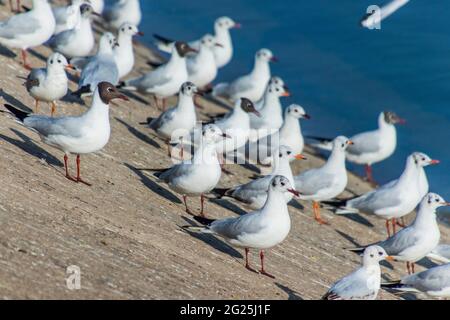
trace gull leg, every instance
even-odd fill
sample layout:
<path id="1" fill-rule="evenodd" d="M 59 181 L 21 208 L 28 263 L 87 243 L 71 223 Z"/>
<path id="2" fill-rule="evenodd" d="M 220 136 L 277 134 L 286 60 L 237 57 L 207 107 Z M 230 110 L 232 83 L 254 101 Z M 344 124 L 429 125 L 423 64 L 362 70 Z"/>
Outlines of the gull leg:
<path id="1" fill-rule="evenodd" d="M 170 139 L 166 141 L 167 144 L 168 156 L 171 157 L 172 149 L 170 143 Z"/>
<path id="2" fill-rule="evenodd" d="M 64 156 L 64 164 L 65 168 L 66 178 L 72 181 L 76 182 L 76 181 L 71 175 L 70 177 L 68 166 L 68 156 L 66 153 Z"/>
<path id="3" fill-rule="evenodd" d="M 261 250 L 260 253 L 261 264 L 261 268 L 260 272 L 261 274 L 273 279 L 275 279 L 276 278 L 272 275 L 266 272 L 264 268 L 264 259 L 265 255 L 263 250 Z"/>
<path id="4" fill-rule="evenodd" d="M 27 51 L 25 50 L 21 50 L 22 59 L 23 61 L 23 65 L 25 69 L 30 70 L 32 69 L 30 65 L 27 62 Z"/>
<path id="5" fill-rule="evenodd" d="M 191 214 L 189 215 L 194 215 L 190 209 L 188 208 L 187 201 L 187 196 L 185 195 L 183 195 L 183 200 L 185 205 L 185 209 L 186 213 Z"/>
<path id="6" fill-rule="evenodd" d="M 396 228 L 397 222 L 395 218 L 394 217 L 391 221 L 393 229 L 393 235 L 397 234 L 396 233 Z"/>
<path id="7" fill-rule="evenodd" d="M 39 109 L 39 101 L 37 98 L 35 101 L 35 113 L 38 113 Z"/>
<path id="8" fill-rule="evenodd" d="M 245 255 L 246 263 L 245 267 L 246 269 L 255 273 L 259 273 L 256 270 L 250 267 L 248 255 L 249 253 L 249 249 L 247 248 L 245 248 Z"/>
<path id="9" fill-rule="evenodd" d="M 162 110 L 165 111 L 166 109 L 166 102 L 167 104 L 166 98 L 163 98 L 162 101 Z"/>
<path id="10" fill-rule="evenodd" d="M 179 154 L 181 159 L 183 160 L 184 158 L 184 154 L 183 141 L 183 137 L 180 138 L 180 143 L 181 147 L 180 154 Z"/>
<path id="11" fill-rule="evenodd" d="M 386 228 L 388 237 L 389 239 L 391 235 L 390 231 L 390 227 L 389 224 L 390 220 L 388 218 L 386 221 Z"/>
<path id="12" fill-rule="evenodd" d="M 415 272 L 415 263 L 411 263 L 411 269 L 413 275 Z"/>
<path id="13" fill-rule="evenodd" d="M 374 183 L 372 171 L 372 169 L 371 165 L 366 165 L 365 168 L 367 181 L 371 183 Z"/>
<path id="14" fill-rule="evenodd" d="M 20 0 L 18 0 L 16 1 L 17 7 L 17 12 L 21 12 L 21 4 Z"/>
<path id="15" fill-rule="evenodd" d="M 403 217 L 401 217 L 400 221 L 397 221 L 397 225 L 403 228 L 407 227 L 406 226 L 405 218 Z"/>
<path id="16" fill-rule="evenodd" d="M 408 275 L 412 275 L 411 274 L 410 262 L 406 262 L 407 269 Z"/>
<path id="17" fill-rule="evenodd" d="M 201 194 L 201 210 L 200 215 L 203 217 L 205 217 L 204 212 L 204 204 L 205 198 L 203 194 Z"/>
<path id="18" fill-rule="evenodd" d="M 51 107 L 51 116 L 53 117 L 56 111 L 56 103 L 53 101 L 52 100 Z"/>
<path id="19" fill-rule="evenodd" d="M 313 204 L 314 217 L 317 222 L 322 225 L 327 224 L 328 224 L 328 222 L 321 218 L 320 211 L 320 204 L 318 202 L 314 201 Z"/>
<path id="20" fill-rule="evenodd" d="M 81 156 L 79 155 L 77 155 L 76 164 L 77 162 L 77 176 L 76 180 L 79 184 L 80 183 L 84 184 L 88 186 L 92 186 L 93 185 L 87 182 L 82 179 L 81 180 L 80 172 Z"/>

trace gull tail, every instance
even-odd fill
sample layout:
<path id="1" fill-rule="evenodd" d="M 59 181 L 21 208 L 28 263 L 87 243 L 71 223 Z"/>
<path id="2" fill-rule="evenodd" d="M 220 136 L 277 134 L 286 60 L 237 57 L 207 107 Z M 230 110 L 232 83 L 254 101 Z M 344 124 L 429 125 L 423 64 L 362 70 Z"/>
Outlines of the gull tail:
<path id="1" fill-rule="evenodd" d="M 71 94 L 79 98 L 83 98 L 81 97 L 86 96 L 92 94 L 90 85 L 87 85 L 80 88 L 76 91 Z"/>
<path id="2" fill-rule="evenodd" d="M 386 289 L 390 289 L 398 291 L 407 292 L 418 292 L 417 289 L 401 283 L 401 280 L 395 280 L 391 281 L 388 281 L 380 284 L 381 288 Z"/>
<path id="3" fill-rule="evenodd" d="M 193 216 L 194 219 L 198 222 L 204 226 L 182 226 L 181 228 L 187 231 L 197 232 L 202 233 L 212 233 L 210 229 L 209 230 L 209 225 L 211 225 L 216 220 L 203 217 L 199 216 Z"/>
<path id="4" fill-rule="evenodd" d="M 151 124 L 151 122 L 155 120 L 156 119 L 152 117 L 148 117 L 146 121 L 147 122 L 140 122 L 139 125 L 143 125 L 147 126 Z"/>
<path id="5" fill-rule="evenodd" d="M 155 39 L 155 44 L 159 50 L 165 52 L 169 53 L 171 52 L 174 41 L 172 40 L 157 34 L 153 34 L 153 36 Z"/>
<path id="6" fill-rule="evenodd" d="M 310 140 L 317 141 L 313 143 L 311 143 L 311 147 L 312 146 L 319 149 L 331 151 L 332 149 L 332 143 L 333 139 L 321 137 L 313 136 L 306 136 L 304 137 Z"/>
<path id="7" fill-rule="evenodd" d="M 342 200 L 338 200 L 324 201 L 322 203 L 326 209 L 330 210 L 334 213 L 338 215 L 342 215 L 359 213 L 359 210 L 354 208 L 348 207 L 347 206 L 347 202 L 357 197 L 346 199 Z"/>
<path id="8" fill-rule="evenodd" d="M 147 66 L 148 65 L 154 68 L 155 68 L 159 67 L 164 64 L 163 62 L 159 62 L 148 60 L 147 62 Z"/>
<path id="9" fill-rule="evenodd" d="M 129 80 L 127 81 L 121 81 L 117 86 L 118 89 L 121 89 L 129 91 L 137 91 L 137 88 L 129 82 L 133 80 Z"/>
<path id="10" fill-rule="evenodd" d="M 23 123 L 26 118 L 31 114 L 16 108 L 9 104 L 4 104 L 4 107 L 11 113 L 16 117 L 16 119 Z"/>
<path id="11" fill-rule="evenodd" d="M 357 247 L 353 248 L 343 248 L 352 252 L 354 252 L 358 254 L 362 254 L 366 248 L 367 247 Z"/>
<path id="12" fill-rule="evenodd" d="M 229 188 L 216 188 L 212 190 L 212 192 L 216 197 L 216 199 L 222 199 L 224 197 L 228 196 L 229 192 L 233 189 Z"/>

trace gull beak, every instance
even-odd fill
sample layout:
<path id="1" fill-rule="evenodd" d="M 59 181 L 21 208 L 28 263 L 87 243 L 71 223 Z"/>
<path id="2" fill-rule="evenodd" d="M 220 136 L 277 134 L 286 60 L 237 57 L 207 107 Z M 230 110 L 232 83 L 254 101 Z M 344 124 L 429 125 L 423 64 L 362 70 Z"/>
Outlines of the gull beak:
<path id="1" fill-rule="evenodd" d="M 406 124 L 407 120 L 406 122 L 406 119 L 401 118 L 397 118 L 396 120 L 398 124 Z"/>
<path id="2" fill-rule="evenodd" d="M 438 160 L 431 160 L 430 163 L 430 165 L 436 165 L 440 163 L 440 161 Z"/>
<path id="3" fill-rule="evenodd" d="M 224 46 L 223 45 L 219 43 L 215 43 L 216 48 L 217 47 L 224 48 Z"/>
<path id="4" fill-rule="evenodd" d="M 396 260 L 391 256 L 388 256 L 384 259 L 387 261 L 391 261 L 391 262 Z"/>
<path id="5" fill-rule="evenodd" d="M 233 138 L 229 135 L 225 133 L 224 134 L 223 132 L 222 137 L 226 139 L 230 139 Z"/>
<path id="6" fill-rule="evenodd" d="M 308 114 L 304 114 L 303 117 L 305 119 L 310 120 L 311 118 L 312 117 Z"/>
<path id="7" fill-rule="evenodd" d="M 300 160 L 307 160 L 307 156 L 306 158 L 305 156 L 301 154 L 297 154 L 296 156 L 295 154 L 295 159 Z"/>
<path id="8" fill-rule="evenodd" d="M 126 101 L 129 101 L 130 100 L 126 95 L 122 94 L 118 94 L 116 98 L 119 99 Z"/>
<path id="9" fill-rule="evenodd" d="M 347 144 L 348 142 L 348 145 L 354 145 L 354 142 L 350 140 L 348 140 Z"/>
<path id="10" fill-rule="evenodd" d="M 450 202 L 445 202 L 441 205 L 446 206 L 450 206 Z"/>
<path id="11" fill-rule="evenodd" d="M 189 47 L 188 46 L 187 51 L 190 52 L 198 53 L 199 51 L 191 47 Z"/>
<path id="12" fill-rule="evenodd" d="M 64 67 L 68 70 L 76 70 L 76 69 L 72 64 L 68 64 Z"/>
<path id="13" fill-rule="evenodd" d="M 235 29 L 241 29 L 242 28 L 242 24 L 238 23 L 235 23 L 233 27 Z"/>
<path id="14" fill-rule="evenodd" d="M 139 36 L 144 36 L 145 35 L 144 32 L 140 31 L 136 34 Z"/>
<path id="15" fill-rule="evenodd" d="M 253 112 L 256 116 L 261 117 L 261 115 L 259 111 L 255 109 Z"/>
<path id="16" fill-rule="evenodd" d="M 290 97 L 291 95 L 291 93 L 290 92 L 286 90 L 284 93 L 283 92 L 281 96 L 284 97 Z"/>
<path id="17" fill-rule="evenodd" d="M 273 56 L 270 60 L 272 62 L 276 62 L 274 63 L 279 62 L 279 59 L 277 57 Z"/>
<path id="18" fill-rule="evenodd" d="M 300 192 L 297 191 L 293 189 L 288 189 L 287 191 L 291 193 L 295 196 L 298 197 L 300 196 Z"/>

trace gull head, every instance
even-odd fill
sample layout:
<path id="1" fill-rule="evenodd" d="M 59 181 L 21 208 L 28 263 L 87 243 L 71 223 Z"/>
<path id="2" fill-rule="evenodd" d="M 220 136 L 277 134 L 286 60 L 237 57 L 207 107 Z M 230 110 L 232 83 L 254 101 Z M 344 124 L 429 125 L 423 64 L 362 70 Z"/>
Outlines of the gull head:
<path id="1" fill-rule="evenodd" d="M 450 203 L 444 200 L 440 195 L 433 193 L 428 193 L 424 198 L 422 201 L 421 206 L 425 206 L 428 208 L 432 209 L 433 212 L 437 209 L 441 207 L 448 206 L 450 206 Z"/>
<path id="2" fill-rule="evenodd" d="M 297 197 L 299 197 L 300 193 L 294 189 L 293 188 L 288 178 L 284 177 L 286 176 L 276 175 L 271 181 L 269 191 L 274 191 L 282 193 L 289 192 L 293 194 Z"/>
<path id="3" fill-rule="evenodd" d="M 304 155 L 300 154 L 294 154 L 294 153 L 290 147 L 283 145 L 281 145 L 278 149 L 277 153 L 274 155 L 280 159 L 281 160 L 284 159 L 288 161 L 297 159 L 298 160 L 307 160 L 307 159 Z"/>
<path id="4" fill-rule="evenodd" d="M 142 36 L 145 34 L 142 32 L 140 32 L 138 28 L 134 25 L 130 23 L 126 22 L 124 23 L 123 23 L 119 29 L 119 34 L 122 34 L 132 36 L 130 37 L 137 35 Z"/>
<path id="5" fill-rule="evenodd" d="M 198 93 L 198 88 L 191 82 L 187 82 L 183 83 L 180 89 L 180 93 L 183 95 L 192 97 L 193 95 Z"/>
<path id="6" fill-rule="evenodd" d="M 197 53 L 198 51 L 192 48 L 185 42 L 182 42 L 178 41 L 176 42 L 175 43 L 175 48 L 177 52 L 180 57 L 185 57 L 188 53 L 192 52 Z"/>
<path id="7" fill-rule="evenodd" d="M 396 113 L 389 111 L 385 111 L 383 112 L 384 120 L 386 123 L 395 125 L 396 124 L 402 124 L 406 123 L 406 120 L 399 117 Z"/>
<path id="8" fill-rule="evenodd" d="M 296 119 L 311 119 L 310 115 L 308 115 L 304 109 L 304 108 L 299 105 L 295 104 L 291 104 L 286 110 L 286 115 L 289 116 L 290 116 Z"/>
<path id="9" fill-rule="evenodd" d="M 241 24 L 237 23 L 233 20 L 231 18 L 224 16 L 226 17 L 221 17 L 216 20 L 215 24 L 215 28 L 220 29 L 226 30 L 233 29 L 237 29 L 241 28 Z"/>
<path id="10" fill-rule="evenodd" d="M 423 153 L 419 152 L 416 152 L 411 155 L 411 156 L 414 161 L 415 164 L 419 167 L 426 167 L 426 166 L 439 164 L 441 162 L 438 160 L 434 160 L 432 159 L 427 155 Z"/>
<path id="11" fill-rule="evenodd" d="M 392 258 L 386 253 L 385 249 L 380 246 L 376 245 L 374 245 L 366 248 L 363 254 L 363 261 L 364 265 L 368 265 L 377 264 L 381 261 L 386 260 L 392 260 Z"/>
<path id="12" fill-rule="evenodd" d="M 269 84 L 267 88 L 267 93 L 270 95 L 274 95 L 278 97 L 288 97 L 290 96 L 290 92 L 287 90 L 286 86 L 278 84 L 273 83 L 269 83 Z"/>
<path id="13" fill-rule="evenodd" d="M 273 76 L 269 81 L 268 85 L 274 84 L 277 85 L 282 86 L 285 90 L 285 91 L 289 92 L 289 88 L 286 86 L 284 81 L 281 77 L 277 76 Z"/>
<path id="14" fill-rule="evenodd" d="M 98 84 L 97 90 L 100 97 L 104 104 L 109 105 L 110 102 L 115 99 L 119 99 L 127 101 L 129 100 L 128 97 L 123 94 L 112 84 L 108 82 L 102 82 Z"/>
<path id="15" fill-rule="evenodd" d="M 260 49 L 256 54 L 256 59 L 257 61 L 272 62 L 277 62 L 278 60 L 273 54 L 271 50 L 263 48 L 264 49 Z"/>
<path id="16" fill-rule="evenodd" d="M 86 3 L 82 3 L 79 9 L 80 11 L 81 17 L 85 18 L 89 18 L 90 16 L 94 14 L 94 12 L 93 8 L 90 4 Z"/>
<path id="17" fill-rule="evenodd" d="M 72 69 L 73 71 L 74 67 L 70 64 L 69 64 L 67 60 L 62 54 L 56 52 L 49 56 L 47 60 L 47 68 L 50 69 L 57 69 L 61 70 L 68 69 Z"/>
<path id="18" fill-rule="evenodd" d="M 200 42 L 201 42 L 201 46 L 209 49 L 213 49 L 215 47 L 223 47 L 223 45 L 219 43 L 217 43 L 214 37 L 210 34 L 205 34 L 207 35 L 203 36 Z"/>
<path id="19" fill-rule="evenodd" d="M 260 115 L 259 111 L 257 111 L 252 101 L 246 98 L 241 98 L 240 101 L 240 106 L 243 111 L 247 113 L 252 113 L 259 117 Z"/>
<path id="20" fill-rule="evenodd" d="M 207 143 L 210 144 L 214 144 L 224 139 L 229 137 L 227 134 L 223 133 L 221 129 L 217 126 L 213 124 L 208 124 L 203 127 L 202 132 L 202 140 Z"/>
<path id="21" fill-rule="evenodd" d="M 345 151 L 349 146 L 354 144 L 353 142 L 346 137 L 344 136 L 339 136 L 333 140 L 333 149 L 342 150 L 340 151 Z"/>

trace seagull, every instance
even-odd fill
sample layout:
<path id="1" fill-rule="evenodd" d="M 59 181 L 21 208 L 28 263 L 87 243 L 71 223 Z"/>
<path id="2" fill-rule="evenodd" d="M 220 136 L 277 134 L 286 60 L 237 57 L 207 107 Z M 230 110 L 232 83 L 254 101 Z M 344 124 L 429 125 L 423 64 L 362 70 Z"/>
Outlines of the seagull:
<path id="1" fill-rule="evenodd" d="M 310 119 L 311 117 L 305 112 L 304 108 L 296 104 L 291 104 L 285 111 L 284 123 L 280 130 L 275 133 L 263 137 L 255 142 L 250 142 L 244 147 L 239 150 L 241 154 L 248 150 L 247 158 L 255 162 L 264 166 L 272 166 L 272 156 L 273 150 L 275 150 L 281 145 L 288 146 L 294 154 L 302 154 L 304 146 L 304 141 L 300 125 L 299 119 Z"/>
<path id="2" fill-rule="evenodd" d="M 366 174 L 368 182 L 373 182 L 372 169 L 373 164 L 383 161 L 391 156 L 395 151 L 397 143 L 397 134 L 395 126 L 397 124 L 404 124 L 406 121 L 393 112 L 385 111 L 380 114 L 378 118 L 378 128 L 377 130 L 360 133 L 350 138 L 355 143 L 347 149 L 347 160 L 356 164 L 365 165 L 366 169 Z M 329 139 L 316 137 L 307 137 L 321 142 L 312 146 L 327 150 L 331 150 L 331 140 Z"/>
<path id="3" fill-rule="evenodd" d="M 53 33 L 55 28 L 55 20 L 49 4 L 47 0 L 32 0 L 33 6 L 31 10 L 27 12 L 17 14 L 5 21 L 0 22 L 0 44 L 12 48 L 20 48 L 22 53 L 23 64 L 26 69 L 31 69 L 30 65 L 27 62 L 27 49 L 42 45 L 44 43 L 49 40 Z"/>
<path id="4" fill-rule="evenodd" d="M 325 202 L 325 204 L 333 206 L 336 214 L 362 213 L 371 214 L 386 220 L 386 229 L 389 238 L 391 234 L 388 222 L 392 221 L 393 233 L 396 233 L 396 219 L 405 216 L 414 210 L 423 198 L 423 194 L 419 187 L 419 182 L 420 170 L 427 166 L 440 163 L 436 160 L 433 160 L 428 156 L 422 153 L 416 152 L 407 157 L 405 169 L 399 178 L 388 183 L 376 189 L 358 197 L 334 202 Z"/>
<path id="5" fill-rule="evenodd" d="M 48 43 L 53 50 L 53 51 L 58 52 L 69 58 L 80 57 L 86 57 L 93 51 L 95 44 L 95 39 L 92 27 L 91 17 L 94 12 L 92 7 L 88 4 L 82 4 L 79 8 L 81 15 L 80 19 L 77 25 L 67 30 L 60 32 L 51 38 Z"/>
<path id="6" fill-rule="evenodd" d="M 250 138 L 251 141 L 255 141 L 279 130 L 283 124 L 283 116 L 282 105 L 280 99 L 282 97 L 289 97 L 290 94 L 285 85 L 277 84 L 271 81 L 266 88 L 264 96 L 256 103 L 257 109 L 261 115 L 260 117 L 250 116 L 250 123 L 252 130 Z"/>
<path id="7" fill-rule="evenodd" d="M 380 25 L 381 21 L 388 17 L 410 1 L 411 0 L 394 0 L 379 9 L 367 14 L 362 18 L 360 22 L 361 26 L 369 29 L 373 29 L 375 27 Z"/>
<path id="8" fill-rule="evenodd" d="M 190 52 L 197 52 L 197 51 L 184 42 L 176 42 L 172 52 L 170 60 L 166 63 L 153 70 L 141 77 L 125 81 L 118 86 L 126 90 L 137 91 L 144 93 L 154 93 L 157 106 L 159 106 L 158 101 L 161 97 L 163 101 L 163 109 L 165 109 L 165 98 L 169 97 L 177 93 L 182 84 L 187 81 L 188 77 L 186 62 L 186 55 Z"/>
<path id="9" fill-rule="evenodd" d="M 119 0 L 110 5 L 105 7 L 102 14 L 105 21 L 109 29 L 117 30 L 126 22 L 134 25 L 139 26 L 142 18 L 142 14 L 139 0 Z"/>
<path id="10" fill-rule="evenodd" d="M 69 30 L 75 28 L 78 24 L 81 18 L 80 9 L 81 5 L 89 2 L 82 0 L 72 0 L 70 5 L 53 7 L 52 10 L 55 20 L 56 24 L 54 32 L 55 35 L 64 31 Z"/>
<path id="11" fill-rule="evenodd" d="M 118 32 L 118 45 L 114 49 L 114 57 L 118 68 L 119 74 L 119 78 L 122 78 L 128 75 L 133 69 L 135 61 L 133 45 L 132 38 L 136 35 L 143 36 L 144 32 L 140 32 L 136 26 L 129 23 L 124 23 L 120 28 Z"/>
<path id="12" fill-rule="evenodd" d="M 380 289 L 381 277 L 381 271 L 379 262 L 385 260 L 391 260 L 391 259 L 383 248 L 375 245 L 367 248 L 364 252 L 362 262 L 362 266 L 350 274 L 335 283 L 322 298 L 322 300 L 375 300 Z"/>
<path id="13" fill-rule="evenodd" d="M 354 143 L 346 137 L 340 136 L 333 141 L 333 149 L 326 163 L 321 167 L 308 170 L 294 177 L 296 189 L 301 193 L 300 199 L 305 200 L 312 200 L 315 220 L 321 224 L 327 224 L 327 222 L 320 217 L 320 206 L 319 202 L 332 199 L 336 197 L 344 191 L 347 185 L 348 178 L 345 163 L 345 150 Z"/>
<path id="14" fill-rule="evenodd" d="M 194 83 L 197 87 L 202 89 L 206 87 L 212 83 L 216 77 L 218 71 L 215 60 L 214 55 L 214 48 L 223 46 L 219 43 L 217 43 L 212 35 L 206 34 L 201 40 L 200 46 L 198 54 L 191 56 L 187 57 L 187 62 L 188 80 Z"/>
<path id="15" fill-rule="evenodd" d="M 248 140 L 250 129 L 250 124 L 249 115 L 252 113 L 259 114 L 250 100 L 246 98 L 241 98 L 240 101 L 236 102 L 235 106 L 231 112 L 221 119 L 217 120 L 213 123 L 217 126 L 231 138 L 219 142 L 216 149 L 219 155 L 230 153 L 239 148 L 245 145 Z"/>
<path id="16" fill-rule="evenodd" d="M 237 23 L 228 17 L 220 17 L 215 21 L 214 30 L 215 30 L 214 39 L 215 42 L 220 44 L 222 46 L 217 46 L 213 48 L 214 58 L 217 68 L 221 68 L 228 64 L 231 60 L 233 55 L 233 45 L 230 33 L 230 29 L 237 29 L 241 28 L 241 24 Z M 158 49 L 164 52 L 170 53 L 173 47 L 174 41 L 166 38 L 162 36 L 155 34 L 154 36 L 156 40 L 156 45 Z M 200 50 L 201 40 L 203 39 L 199 39 L 188 43 L 191 47 L 195 49 Z"/>
<path id="17" fill-rule="evenodd" d="M 437 261 L 441 263 L 450 263 L 450 245 L 446 244 L 443 244 L 439 245 L 428 254 L 427 257 L 433 260 Z"/>
<path id="18" fill-rule="evenodd" d="M 218 83 L 213 89 L 212 96 L 227 98 L 233 101 L 235 101 L 244 96 L 254 102 L 260 101 L 266 89 L 268 83 L 271 77 L 271 72 L 269 62 L 274 62 L 278 61 L 277 59 L 269 49 L 260 49 L 255 56 L 255 62 L 253 70 L 248 74 L 240 77 L 230 83 Z"/>
<path id="19" fill-rule="evenodd" d="M 35 100 L 35 113 L 38 113 L 39 101 L 50 102 L 52 106 L 51 115 L 53 116 L 56 110 L 56 101 L 62 98 L 67 94 L 68 88 L 68 78 L 65 69 L 73 70 L 73 68 L 62 54 L 58 53 L 53 53 L 47 60 L 46 68 L 40 69 L 32 69 L 25 83 L 27 90 Z"/>
<path id="20" fill-rule="evenodd" d="M 416 274 L 403 277 L 401 280 L 384 284 L 380 284 L 382 288 L 392 289 L 404 292 L 423 293 L 433 298 L 450 298 L 450 264 L 448 263 L 444 265 L 434 267 Z"/>
<path id="21" fill-rule="evenodd" d="M 212 220 L 194 216 L 197 221 L 206 226 L 204 227 L 183 227 L 187 230 L 216 235 L 222 238 L 231 245 L 241 248 L 245 248 L 246 258 L 246 268 L 253 272 L 257 272 L 250 267 L 248 255 L 250 249 L 256 249 L 260 250 L 261 267 L 260 274 L 273 278 L 275 278 L 264 270 L 264 250 L 269 249 L 279 244 L 285 240 L 289 233 L 291 228 L 291 222 L 285 198 L 285 193 L 288 192 L 296 196 L 300 195 L 297 191 L 293 189 L 291 184 L 287 178 L 282 176 L 275 176 L 270 183 L 267 199 L 262 209 L 238 217 L 219 220 Z"/>
<path id="22" fill-rule="evenodd" d="M 386 240 L 376 243 L 378 245 L 384 248 L 389 255 L 396 261 L 406 261 L 408 273 L 410 274 L 415 272 L 415 263 L 423 258 L 435 249 L 439 243 L 440 239 L 440 232 L 437 221 L 436 211 L 439 207 L 450 206 L 450 203 L 446 202 L 441 196 L 430 192 L 421 202 L 418 208 L 417 216 L 413 223 Z M 364 248 L 355 248 L 350 251 L 359 252 Z"/>
<path id="23" fill-rule="evenodd" d="M 78 86 L 79 89 L 73 94 L 80 97 L 87 94 L 91 94 L 95 89 L 98 83 L 106 81 L 116 85 L 119 80 L 118 68 L 113 55 L 113 48 L 118 45 L 116 39 L 112 33 L 106 32 L 101 37 L 98 51 L 96 55 L 88 59 L 86 64 L 81 73 L 81 74 Z"/>
<path id="24" fill-rule="evenodd" d="M 216 147 L 216 143 L 221 140 L 227 138 L 227 135 L 220 130 L 217 126 L 211 124 L 202 128 L 200 144 L 194 154 L 192 159 L 184 161 L 168 169 L 156 170 L 155 176 L 167 184 L 173 190 L 178 193 L 182 194 L 186 210 L 186 213 L 193 215 L 187 205 L 187 196 L 191 197 L 200 196 L 201 200 L 201 210 L 200 215 L 204 217 L 204 194 L 208 193 L 214 189 L 220 180 L 221 174 L 221 168 L 217 156 Z"/>
<path id="25" fill-rule="evenodd" d="M 295 154 L 290 147 L 281 145 L 276 152 L 273 153 L 273 157 L 274 167 L 272 173 L 261 178 L 252 181 L 248 183 L 231 188 L 227 188 L 221 189 L 217 188 L 212 191 L 218 196 L 219 200 L 224 197 L 230 197 L 248 206 L 252 209 L 261 209 L 267 200 L 267 194 L 269 189 L 270 183 L 275 176 L 283 176 L 287 178 L 292 185 L 294 185 L 294 180 L 292 171 L 290 165 L 290 161 L 297 159 L 300 160 L 306 160 L 306 157 L 300 154 Z M 286 204 L 292 200 L 292 193 L 285 193 Z"/>
<path id="26" fill-rule="evenodd" d="M 88 111 L 79 116 L 70 116 L 55 118 L 45 116 L 29 114 L 5 103 L 5 106 L 24 126 L 31 129 L 39 134 L 43 142 L 64 152 L 65 153 L 64 160 L 66 178 L 72 181 L 90 186 L 91 185 L 82 179 L 80 175 L 80 169 L 81 155 L 97 152 L 104 148 L 109 141 L 111 132 L 109 118 L 109 103 L 114 99 L 128 100 L 128 98 L 119 92 L 112 84 L 105 82 L 101 82 L 95 90 L 92 105 Z M 77 154 L 77 175 L 75 179 L 69 174 L 68 165 L 68 158 L 70 154 Z"/>
<path id="27" fill-rule="evenodd" d="M 179 93 L 178 104 L 164 112 L 157 118 L 148 118 L 147 122 L 150 128 L 156 132 L 161 137 L 167 141 L 169 156 L 171 155 L 170 142 L 174 143 L 173 138 L 179 138 L 181 145 L 184 137 L 189 137 L 196 125 L 197 121 L 194 100 L 194 96 L 199 94 L 197 87 L 192 82 L 185 82 L 181 87 Z"/>

